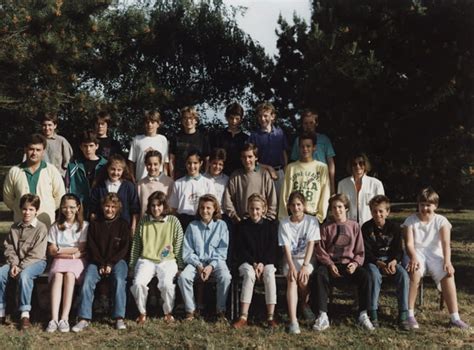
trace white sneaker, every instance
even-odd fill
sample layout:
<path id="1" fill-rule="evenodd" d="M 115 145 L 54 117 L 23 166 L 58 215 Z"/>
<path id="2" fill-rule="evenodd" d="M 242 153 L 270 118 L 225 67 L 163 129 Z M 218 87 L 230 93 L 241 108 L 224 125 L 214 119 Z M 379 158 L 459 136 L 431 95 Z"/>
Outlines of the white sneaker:
<path id="1" fill-rule="evenodd" d="M 327 315 L 320 315 L 316 320 L 313 326 L 313 330 L 318 331 L 318 332 L 323 331 L 329 328 L 330 326 L 329 320 Z"/>
<path id="2" fill-rule="evenodd" d="M 376 330 L 375 329 L 375 328 L 370 320 L 369 316 L 366 314 L 361 314 L 363 315 L 359 316 L 358 322 L 360 326 L 367 330 L 372 331 Z"/>
<path id="3" fill-rule="evenodd" d="M 61 332 L 65 333 L 70 331 L 70 327 L 68 321 L 66 320 L 60 320 L 58 324 L 58 330 Z"/>
<path id="4" fill-rule="evenodd" d="M 58 322 L 54 320 L 50 320 L 46 329 L 46 332 L 51 333 L 55 332 L 58 328 Z"/>
<path id="5" fill-rule="evenodd" d="M 116 321 L 115 328 L 118 330 L 126 330 L 127 328 L 125 323 L 123 319 L 117 319 Z"/>
<path id="6" fill-rule="evenodd" d="M 80 320 L 73 328 L 72 326 L 72 331 L 76 333 L 83 331 L 83 330 L 89 326 L 89 322 L 83 319 L 84 320 Z"/>

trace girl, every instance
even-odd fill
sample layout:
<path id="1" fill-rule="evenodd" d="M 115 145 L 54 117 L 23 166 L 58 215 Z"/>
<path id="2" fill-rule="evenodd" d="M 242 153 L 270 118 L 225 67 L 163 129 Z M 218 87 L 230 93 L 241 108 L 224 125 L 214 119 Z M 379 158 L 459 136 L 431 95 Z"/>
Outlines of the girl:
<path id="1" fill-rule="evenodd" d="M 371 170 L 371 164 L 366 154 L 362 153 L 355 153 L 349 160 L 347 164 L 347 172 L 352 175 L 338 182 L 338 188 L 337 193 L 341 193 L 346 195 L 350 202 L 350 208 L 348 214 L 349 219 L 357 221 L 360 226 L 371 219 L 371 213 L 369 205 L 369 201 L 376 195 L 381 195 L 385 194 L 383 185 L 381 181 L 373 177 L 367 175 Z"/>
<path id="2" fill-rule="evenodd" d="M 105 197 L 107 193 L 117 193 L 121 201 L 122 207 L 120 217 L 128 223 L 131 230 L 132 236 L 135 230 L 140 211 L 139 201 L 137 191 L 125 160 L 120 154 L 113 154 L 109 159 L 105 167 L 105 171 L 100 174 L 94 183 L 91 193 L 91 220 L 103 214 L 100 205 L 101 199 Z"/>
<path id="3" fill-rule="evenodd" d="M 59 329 L 60 332 L 69 332 L 70 328 L 68 321 L 72 300 L 75 283 L 79 281 L 85 266 L 85 258 L 86 236 L 88 227 L 88 223 L 83 220 L 82 207 L 79 199 L 76 195 L 70 194 L 66 194 L 61 198 L 60 205 L 59 218 L 49 230 L 48 240 L 49 244 L 48 249 L 48 253 L 53 259 L 49 274 L 49 279 L 51 283 L 51 309 L 52 319 L 49 323 L 46 332 L 53 332 Z M 62 293 L 62 308 L 61 317 L 58 322 L 61 299 Z"/>
<path id="4" fill-rule="evenodd" d="M 94 299 L 94 293 L 97 283 L 103 278 L 107 277 L 112 284 L 112 289 L 114 298 L 112 318 L 116 320 L 115 323 L 116 329 L 121 330 L 127 329 L 124 321 L 126 302 L 126 283 L 128 271 L 127 264 L 125 260 L 128 253 L 130 238 L 130 230 L 126 221 L 120 218 L 121 203 L 117 193 L 109 193 L 102 199 L 102 207 L 103 217 L 93 221 L 90 223 L 87 242 L 87 250 L 90 263 L 86 269 L 84 281 L 81 290 L 80 304 L 78 311 L 78 316 L 80 320 L 72 329 L 73 332 L 79 332 L 85 329 L 89 325 L 89 321 L 92 317 L 92 306 Z"/>
<path id="5" fill-rule="evenodd" d="M 198 211 L 196 215 L 198 219 L 191 222 L 186 230 L 183 246 L 183 260 L 186 266 L 180 275 L 178 281 L 179 286 L 184 300 L 186 313 L 186 320 L 193 320 L 195 315 L 196 308 L 194 297 L 193 285 L 197 275 L 205 283 L 213 273 L 216 279 L 217 305 L 216 307 L 218 318 L 225 318 L 226 302 L 231 281 L 231 276 L 226 263 L 229 236 L 226 224 L 221 219 L 220 206 L 215 196 L 206 194 L 199 198 Z"/>
<path id="6" fill-rule="evenodd" d="M 169 200 L 169 205 L 177 215 L 183 229 L 185 230 L 190 222 L 195 219 L 196 212 L 198 208 L 198 201 L 201 196 L 205 194 L 216 194 L 214 185 L 211 180 L 201 175 L 200 170 L 203 164 L 203 161 L 200 154 L 197 150 L 193 150 L 188 153 L 185 164 L 187 173 L 187 175 L 178 179 L 174 184 Z"/>
<path id="7" fill-rule="evenodd" d="M 282 270 L 287 277 L 287 299 L 290 322 L 288 329 L 290 334 L 300 334 L 300 329 L 296 315 L 298 302 L 299 300 L 303 317 L 314 322 L 315 317 L 308 304 L 309 289 L 308 284 L 309 279 L 314 269 L 312 259 L 315 242 L 320 240 L 320 232 L 319 223 L 316 217 L 305 214 L 306 199 L 299 191 L 295 191 L 290 194 L 287 206 L 290 216 L 282 220 L 280 224 L 278 233 L 279 245 L 283 246 L 285 263 Z"/>
<path id="8" fill-rule="evenodd" d="M 237 260 L 239 264 L 239 274 L 243 279 L 241 296 L 240 300 L 241 304 L 241 313 L 240 317 L 233 325 L 234 328 L 238 329 L 247 325 L 248 312 L 252 297 L 254 285 L 256 280 L 263 280 L 265 288 L 265 297 L 267 308 L 267 324 L 269 328 L 275 328 L 277 325 L 273 315 L 277 299 L 275 273 L 276 269 L 278 244 L 276 222 L 263 218 L 267 209 L 266 199 L 258 193 L 253 193 L 248 200 L 248 209 L 249 217 L 238 224 L 236 237 L 237 241 L 236 246 Z"/>
<path id="9" fill-rule="evenodd" d="M 324 224 L 321 230 L 321 239 L 315 250 L 316 257 L 320 265 L 317 269 L 313 286 L 315 293 L 316 304 L 319 314 L 313 327 L 314 331 L 322 331 L 329 328 L 328 310 L 327 305 L 329 287 L 332 280 L 338 278 L 358 286 L 359 312 L 358 323 L 365 329 L 371 332 L 375 329 L 368 316 L 367 311 L 370 299 L 369 278 L 367 271 L 362 267 L 364 260 L 364 244 L 360 228 L 357 222 L 348 219 L 347 214 L 350 205 L 347 196 L 343 194 L 337 194 L 329 199 L 329 205 L 334 221 Z"/>
<path id="10" fill-rule="evenodd" d="M 182 228 L 177 218 L 171 214 L 167 203 L 165 193 L 157 191 L 149 195 L 146 214 L 141 220 L 136 234 L 133 240 L 130 264 L 130 269 L 134 268 L 135 274 L 133 284 L 130 289 L 135 299 L 139 313 L 137 324 L 143 324 L 146 320 L 146 307 L 148 292 L 148 284 L 155 275 L 158 280 L 158 288 L 161 294 L 165 322 L 175 322 L 172 314 L 175 298 L 175 285 L 173 281 L 179 270 L 183 268 L 182 254 L 183 234 Z"/>

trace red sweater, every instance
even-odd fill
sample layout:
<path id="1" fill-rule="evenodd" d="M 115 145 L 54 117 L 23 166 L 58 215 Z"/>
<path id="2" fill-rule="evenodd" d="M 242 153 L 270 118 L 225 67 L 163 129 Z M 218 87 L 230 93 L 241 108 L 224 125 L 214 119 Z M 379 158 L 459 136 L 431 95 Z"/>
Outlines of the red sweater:
<path id="1" fill-rule="evenodd" d="M 321 239 L 315 250 L 316 257 L 319 262 L 327 266 L 335 264 L 347 264 L 355 261 L 360 266 L 362 266 L 364 261 L 364 246 L 362 234 L 358 223 L 349 219 L 345 222 L 339 224 L 332 222 L 323 225 L 321 229 Z"/>

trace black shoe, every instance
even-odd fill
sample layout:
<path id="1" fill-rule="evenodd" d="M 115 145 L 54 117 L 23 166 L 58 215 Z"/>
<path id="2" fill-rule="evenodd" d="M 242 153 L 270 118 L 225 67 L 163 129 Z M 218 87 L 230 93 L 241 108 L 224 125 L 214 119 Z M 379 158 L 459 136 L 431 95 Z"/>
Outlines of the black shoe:
<path id="1" fill-rule="evenodd" d="M 408 320 L 404 319 L 406 320 L 399 320 L 398 325 L 401 330 L 406 331 L 410 331 L 411 329 L 410 324 L 409 326 Z"/>
<path id="2" fill-rule="evenodd" d="M 375 328 L 379 328 L 380 326 L 379 327 L 379 323 L 378 319 L 371 319 L 371 322 L 374 327 Z"/>

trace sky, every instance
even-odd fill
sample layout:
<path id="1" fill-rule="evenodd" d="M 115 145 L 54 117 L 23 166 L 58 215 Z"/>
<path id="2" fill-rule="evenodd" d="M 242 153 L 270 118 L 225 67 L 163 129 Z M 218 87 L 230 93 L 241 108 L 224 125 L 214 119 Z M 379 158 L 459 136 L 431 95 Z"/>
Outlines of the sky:
<path id="1" fill-rule="evenodd" d="M 277 37 L 275 33 L 278 17 L 281 14 L 288 22 L 292 23 L 293 14 L 295 13 L 309 23 L 311 15 L 311 7 L 310 0 L 223 0 L 225 4 L 237 6 L 243 6 L 248 8 L 243 16 L 237 15 L 237 21 L 240 27 L 251 36 L 253 40 L 258 41 L 265 49 L 270 56 L 277 54 L 276 43 Z"/>

